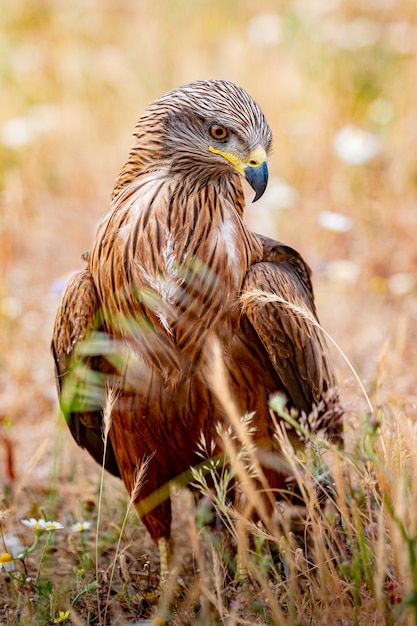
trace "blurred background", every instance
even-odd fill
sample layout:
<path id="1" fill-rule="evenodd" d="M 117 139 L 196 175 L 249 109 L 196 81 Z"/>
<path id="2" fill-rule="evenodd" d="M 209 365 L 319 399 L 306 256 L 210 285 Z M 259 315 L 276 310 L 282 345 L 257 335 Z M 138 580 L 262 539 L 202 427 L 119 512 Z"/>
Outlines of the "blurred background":
<path id="1" fill-rule="evenodd" d="M 96 223 L 108 206 L 113 182 L 128 153 L 135 122 L 149 102 L 174 87 L 201 78 L 226 78 L 244 87 L 262 107 L 274 135 L 270 187 L 261 201 L 248 205 L 247 220 L 255 231 L 273 236 L 299 250 L 313 269 L 319 317 L 327 331 L 349 358 L 375 405 L 382 404 L 388 412 L 416 413 L 417 303 L 416 292 L 417 160 L 417 5 L 414 0 L 156 0 L 1 0 L 0 45 L 0 482 L 12 482 L 14 472 L 22 486 L 49 474 L 58 446 L 60 458 L 72 465 L 77 458 L 99 473 L 99 468 L 75 446 L 59 418 L 49 344 L 60 292 L 67 276 L 84 265 L 80 255 L 90 246 Z M 362 394 L 344 358 L 332 347 L 351 423 L 360 427 L 365 405 Z"/>

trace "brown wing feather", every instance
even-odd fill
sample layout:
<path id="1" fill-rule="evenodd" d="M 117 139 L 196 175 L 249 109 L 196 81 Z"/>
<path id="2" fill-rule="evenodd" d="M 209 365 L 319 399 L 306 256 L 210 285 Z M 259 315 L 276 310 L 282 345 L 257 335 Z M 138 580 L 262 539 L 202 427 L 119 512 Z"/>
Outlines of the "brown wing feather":
<path id="1" fill-rule="evenodd" d="M 55 364 L 60 405 L 71 432 L 78 445 L 87 449 L 97 462 L 102 463 L 104 450 L 102 434 L 102 410 L 104 387 L 99 373 L 110 372 L 109 366 L 101 356 L 89 355 L 86 342 L 100 330 L 101 318 L 100 308 L 94 283 L 89 271 L 85 270 L 77 273 L 70 279 L 63 294 L 56 318 L 51 346 Z M 110 439 L 107 444 L 105 467 L 115 475 L 120 475 L 115 458 Z"/>
<path id="2" fill-rule="evenodd" d="M 247 274 L 242 291 L 250 296 L 243 299 L 243 310 L 264 346 L 275 369 L 285 389 L 291 405 L 308 413 L 311 411 L 312 405 L 320 401 L 324 393 L 335 385 L 335 378 L 323 333 L 318 325 L 309 268 L 298 253 L 291 248 L 265 237 L 260 236 L 264 250 L 262 261 L 253 265 Z M 255 296 L 260 292 L 271 295 L 271 299 Z"/>

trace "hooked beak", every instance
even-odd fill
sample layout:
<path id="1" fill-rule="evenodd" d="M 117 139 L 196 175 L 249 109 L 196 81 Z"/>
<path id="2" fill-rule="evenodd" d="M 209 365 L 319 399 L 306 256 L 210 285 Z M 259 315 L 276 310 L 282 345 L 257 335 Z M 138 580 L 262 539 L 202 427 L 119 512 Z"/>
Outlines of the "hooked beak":
<path id="1" fill-rule="evenodd" d="M 247 166 L 244 170 L 246 179 L 256 193 L 253 202 L 257 201 L 263 194 L 267 186 L 268 180 L 268 169 L 266 161 L 263 161 L 260 165 L 256 166 Z"/>
<path id="2" fill-rule="evenodd" d="M 248 159 L 244 160 L 235 154 L 222 151 L 210 145 L 209 150 L 214 153 L 218 154 L 230 162 L 234 167 L 236 171 L 244 177 L 255 191 L 255 197 L 253 202 L 257 201 L 264 193 L 268 182 L 268 175 L 267 156 L 263 147 L 258 144 L 251 152 Z"/>

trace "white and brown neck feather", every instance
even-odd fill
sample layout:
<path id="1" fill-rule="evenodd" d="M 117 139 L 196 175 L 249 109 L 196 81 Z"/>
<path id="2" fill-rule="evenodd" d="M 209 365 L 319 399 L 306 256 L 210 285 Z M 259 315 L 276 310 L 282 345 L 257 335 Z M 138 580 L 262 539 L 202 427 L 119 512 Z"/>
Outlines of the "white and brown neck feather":
<path id="1" fill-rule="evenodd" d="M 231 339 L 235 321 L 238 316 L 237 299 L 248 267 L 261 258 L 261 247 L 257 239 L 242 222 L 244 201 L 242 188 L 238 175 L 223 176 L 219 185 L 219 180 L 202 185 L 191 193 L 189 180 L 168 176 L 165 168 L 151 172 L 147 169 L 116 194 L 111 209 L 99 227 L 90 257 L 90 266 L 101 301 L 105 304 L 106 324 L 114 335 L 131 340 L 144 360 L 152 363 L 165 378 L 172 378 L 174 370 L 185 372 L 198 362 L 207 339 L 214 334 L 227 344 Z"/>

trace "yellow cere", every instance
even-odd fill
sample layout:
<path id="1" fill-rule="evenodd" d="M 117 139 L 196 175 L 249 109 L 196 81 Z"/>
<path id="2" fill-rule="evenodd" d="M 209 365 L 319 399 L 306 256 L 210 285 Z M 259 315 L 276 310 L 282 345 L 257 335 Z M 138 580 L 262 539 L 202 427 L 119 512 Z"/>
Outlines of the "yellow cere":
<path id="1" fill-rule="evenodd" d="M 213 153 L 218 154 L 227 160 L 233 165 L 237 172 L 244 176 L 245 174 L 245 168 L 250 167 L 258 167 L 266 161 L 267 157 L 266 153 L 263 147 L 258 144 L 251 152 L 247 161 L 245 162 L 235 154 L 226 152 L 218 149 L 212 146 L 209 146 L 209 150 Z"/>

